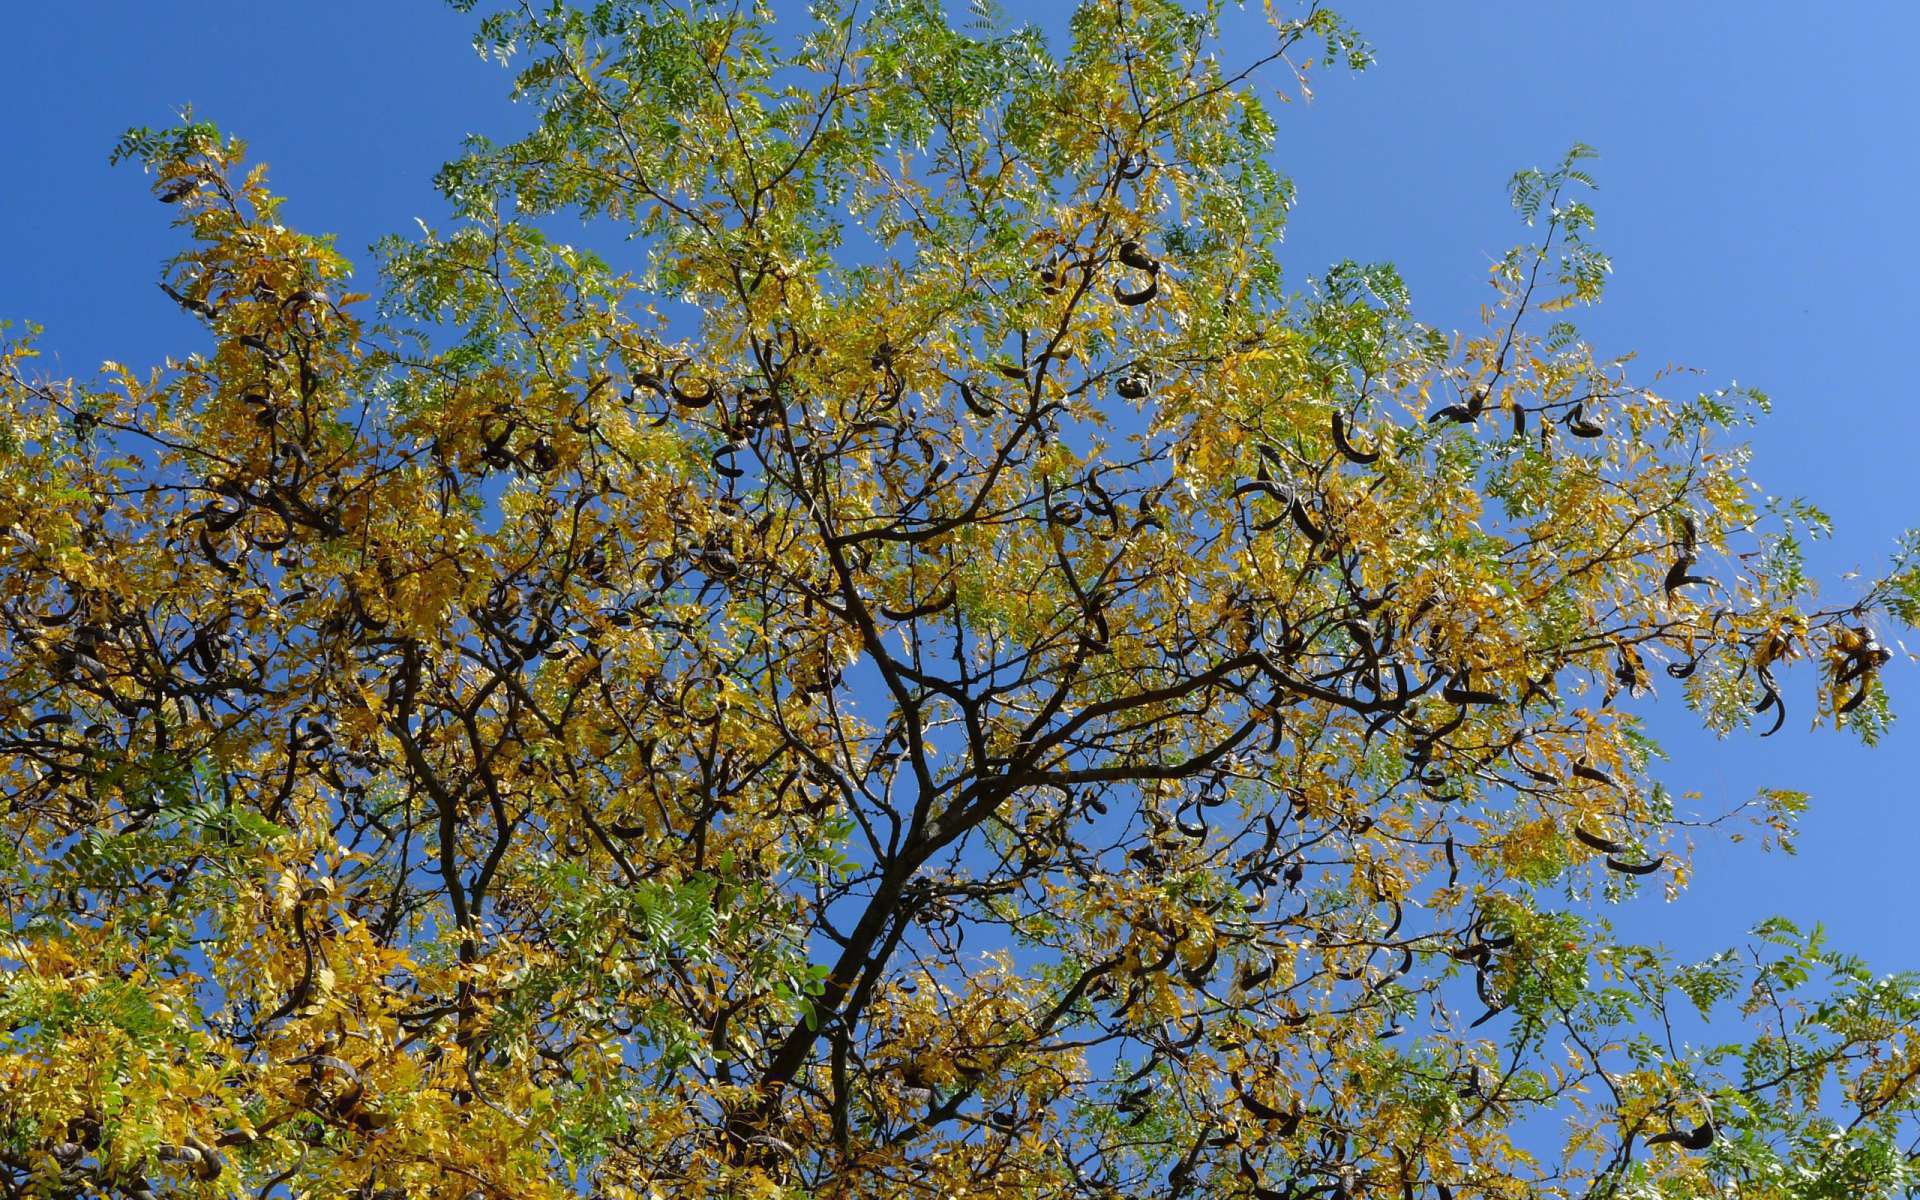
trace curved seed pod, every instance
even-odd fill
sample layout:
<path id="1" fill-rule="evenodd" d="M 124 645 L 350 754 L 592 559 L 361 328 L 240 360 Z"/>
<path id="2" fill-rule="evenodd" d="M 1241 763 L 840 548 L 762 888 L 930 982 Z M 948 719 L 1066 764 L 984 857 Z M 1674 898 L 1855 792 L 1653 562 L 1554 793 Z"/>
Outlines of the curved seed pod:
<path id="1" fill-rule="evenodd" d="M 1757 714 L 1773 709 L 1776 713 L 1773 725 L 1759 736 L 1769 737 L 1777 733 L 1784 723 L 1786 712 L 1783 701 L 1777 689 L 1770 679 L 1763 679 L 1763 697 L 1753 710 Z"/>
<path id="2" fill-rule="evenodd" d="M 1151 257 L 1138 240 L 1129 238 L 1122 241 L 1117 248 L 1116 258 L 1124 265 L 1133 269 L 1156 274 L 1160 268 L 1159 262 Z"/>
<path id="3" fill-rule="evenodd" d="M 1849 684 L 1857 681 L 1858 685 L 1850 697 L 1836 704 L 1836 716 L 1845 716 L 1859 708 L 1871 694 L 1875 675 L 1891 658 L 1891 651 L 1879 643 L 1871 631 L 1865 628 L 1845 629 L 1835 636 L 1835 649 L 1840 657 L 1833 671 L 1832 686 L 1836 699 L 1840 690 Z"/>
<path id="4" fill-rule="evenodd" d="M 1637 695 L 1646 685 L 1645 669 L 1638 651 L 1621 642 L 1618 646 L 1618 657 L 1614 677 L 1616 681 L 1628 688 L 1630 692 Z"/>
<path id="5" fill-rule="evenodd" d="M 263 531 L 258 523 L 246 533 L 246 540 L 252 549 L 270 553 L 283 549 L 293 541 L 294 532 L 291 523 L 283 516 L 273 514 L 279 523 L 279 532 L 271 534 Z"/>
<path id="6" fill-rule="evenodd" d="M 325 1054 L 313 1054 L 293 1061 L 298 1064 L 310 1065 L 312 1078 L 316 1081 L 324 1079 L 328 1074 L 337 1074 L 343 1076 L 355 1093 L 362 1087 L 361 1074 L 356 1067 L 340 1058 Z"/>
<path id="7" fill-rule="evenodd" d="M 198 542 L 204 559 L 230 578 L 238 578 L 242 573 L 241 569 L 234 564 L 223 559 L 216 547 L 212 543 L 210 531 L 203 525 L 198 534 Z"/>
<path id="8" fill-rule="evenodd" d="M 1117 177 L 1122 180 L 1131 180 L 1139 178 L 1145 171 L 1149 163 L 1147 156 L 1141 152 L 1134 152 L 1122 156 L 1116 169 Z"/>
<path id="9" fill-rule="evenodd" d="M 1679 588 L 1693 584 L 1711 584 L 1711 580 L 1705 577 L 1689 574 L 1696 560 L 1691 554 L 1683 554 L 1671 565 L 1664 578 L 1663 587 L 1669 598 Z"/>
<path id="10" fill-rule="evenodd" d="M 730 442 L 714 450 L 710 460 L 712 467 L 718 475 L 731 480 L 742 478 L 745 474 L 745 470 L 733 464 L 730 460 L 744 448 L 740 442 Z"/>
<path id="11" fill-rule="evenodd" d="M 1415 956 L 1411 947 L 1404 947 L 1403 952 L 1403 959 L 1394 968 L 1375 982 L 1372 986 L 1377 988 L 1396 981 L 1404 977 L 1411 971 L 1415 961 Z"/>
<path id="12" fill-rule="evenodd" d="M 237 497 L 224 495 L 211 503 L 197 515 L 214 532 L 223 533 L 229 530 L 245 516 L 248 510 L 248 504 Z"/>
<path id="13" fill-rule="evenodd" d="M 1084 484 L 1088 496 L 1087 505 L 1089 509 L 1109 522 L 1117 533 L 1119 529 L 1118 507 L 1112 498 L 1100 484 L 1096 475 L 1088 475 Z"/>
<path id="14" fill-rule="evenodd" d="M 740 570 L 739 562 L 730 549 L 722 544 L 704 548 L 697 556 L 698 563 L 712 578 L 719 580 L 728 580 L 738 575 Z"/>
<path id="15" fill-rule="evenodd" d="M 1340 626 L 1355 643 L 1365 661 L 1365 671 L 1368 676 L 1377 679 L 1380 673 L 1381 665 L 1373 628 L 1369 622 L 1360 618 L 1349 618 L 1340 622 Z"/>
<path id="16" fill-rule="evenodd" d="M 508 426 L 508 431 L 483 443 L 480 454 L 482 461 L 495 468 L 504 468 L 513 464 L 516 460 L 506 448 L 512 427 Z M 666 423 L 663 417 L 655 426 Z"/>
<path id="17" fill-rule="evenodd" d="M 1159 285 L 1157 274 L 1150 275 L 1145 286 L 1136 290 L 1129 290 L 1117 281 L 1113 286 L 1113 295 L 1115 300 L 1125 306 L 1132 307 L 1146 304 L 1157 297 Z"/>
<path id="18" fill-rule="evenodd" d="M 183 1138 L 186 1145 L 161 1148 L 161 1155 L 185 1163 L 199 1180 L 210 1181 L 217 1179 L 222 1174 L 224 1161 L 212 1148 L 190 1134 Z"/>
<path id="19" fill-rule="evenodd" d="M 1116 384 L 1116 393 L 1120 398 L 1131 401 L 1145 398 L 1150 392 L 1150 386 L 1146 377 L 1139 374 L 1130 374 L 1121 378 Z"/>
<path id="20" fill-rule="evenodd" d="M 630 372 L 630 381 L 635 389 L 646 389 L 661 395 L 667 392 L 667 384 L 655 367 L 646 367 Z"/>
<path id="21" fill-rule="evenodd" d="M 1244 991 L 1259 987 L 1271 979 L 1276 969 L 1277 961 L 1269 956 L 1258 968 L 1249 963 L 1244 963 L 1236 982 Z"/>
<path id="22" fill-rule="evenodd" d="M 1326 533 L 1315 524 L 1309 510 L 1296 493 L 1289 507 L 1289 513 L 1295 525 L 1308 540 L 1316 545 L 1324 541 Z"/>
<path id="23" fill-rule="evenodd" d="M 1585 415 L 1583 406 L 1576 404 L 1564 420 L 1565 427 L 1575 436 L 1585 439 L 1597 438 L 1604 435 L 1605 430 L 1603 425 Z"/>
<path id="24" fill-rule="evenodd" d="M 1229 1073 L 1237 1098 L 1246 1110 L 1260 1120 L 1272 1122 L 1289 1122 L 1282 1134 L 1290 1133 L 1299 1120 L 1299 1113 L 1279 1109 L 1265 1103 L 1248 1090 L 1238 1074 Z"/>
<path id="25" fill-rule="evenodd" d="M 1133 527 L 1136 532 L 1142 527 L 1165 528 L 1158 511 L 1160 497 L 1164 494 L 1169 485 L 1164 483 L 1141 493 L 1136 502 L 1136 510 L 1138 515 Z"/>
<path id="26" fill-rule="evenodd" d="M 1462 706 L 1471 705 L 1504 705 L 1504 701 L 1498 694 L 1481 689 L 1475 689 L 1470 686 L 1470 672 L 1463 671 L 1449 677 L 1449 682 L 1442 688 L 1442 697 L 1451 703 Z"/>
<path id="27" fill-rule="evenodd" d="M 1291 503 L 1293 495 L 1292 489 L 1276 482 L 1267 477 L 1267 473 L 1263 467 L 1260 473 L 1261 477 L 1243 482 L 1235 487 L 1231 494 L 1234 499 L 1242 498 L 1250 494 L 1261 493 L 1269 495 L 1283 503 Z"/>
<path id="28" fill-rule="evenodd" d="M 1050 523 L 1069 527 L 1077 525 L 1085 511 L 1078 502 L 1066 501 L 1049 506 L 1047 516 Z"/>
<path id="29" fill-rule="evenodd" d="M 1393 917 L 1387 929 L 1379 935 L 1379 940 L 1383 941 L 1391 938 L 1396 934 L 1402 923 L 1404 916 L 1403 906 L 1396 900 L 1387 900 L 1393 909 Z"/>
<path id="30" fill-rule="evenodd" d="M 1217 938 L 1212 945 L 1206 958 L 1199 963 L 1182 971 L 1183 980 L 1196 987 L 1202 987 L 1211 976 L 1219 958 L 1220 945 Z M 1193 1037 L 1196 1043 L 1202 1028 L 1197 1022 Z"/>
<path id="31" fill-rule="evenodd" d="M 1056 257 L 1050 257 L 1037 266 L 1036 271 L 1043 291 L 1050 295 L 1057 294 L 1064 289 L 1066 278 L 1066 263 Z"/>
<path id="32" fill-rule="evenodd" d="M 1242 1148 L 1239 1153 L 1240 1171 L 1244 1179 L 1248 1182 L 1250 1194 L 1257 1200 L 1298 1200 L 1298 1192 L 1290 1183 L 1286 1191 L 1265 1186 L 1261 1181 L 1263 1177 L 1258 1169 L 1252 1162 L 1246 1149 Z"/>
<path id="33" fill-rule="evenodd" d="M 211 317 L 215 315 L 214 309 L 205 302 L 183 294 L 163 281 L 158 284 L 160 290 L 183 309 L 202 317 Z"/>
<path id="34" fill-rule="evenodd" d="M 1190 1050 L 1199 1043 L 1205 1032 L 1204 1016 L 1196 1013 L 1194 1027 L 1179 1041 L 1171 1043 L 1172 1048 L 1183 1051 Z M 1181 1061 L 1185 1061 L 1185 1056 L 1179 1056 Z"/>
<path id="35" fill-rule="evenodd" d="M 554 469 L 559 460 L 557 454 L 548 438 L 538 437 L 529 446 L 527 452 L 529 465 L 534 473 L 543 474 Z"/>
<path id="36" fill-rule="evenodd" d="M 1166 945 L 1159 959 L 1153 963 L 1144 967 L 1142 974 L 1156 973 L 1167 969 L 1173 962 L 1177 954 L 1177 938 L 1169 936 L 1166 940 Z"/>
<path id="37" fill-rule="evenodd" d="M 78 596 L 72 596 L 70 605 L 64 611 L 34 614 L 36 622 L 44 628 L 52 628 L 67 625 L 79 612 L 83 604 Z"/>
<path id="38" fill-rule="evenodd" d="M 1571 771 L 1574 776 L 1608 786 L 1618 786 L 1615 778 L 1606 772 L 1593 767 L 1583 762 L 1573 764 Z"/>
<path id="39" fill-rule="evenodd" d="M 1095 605 L 1087 609 L 1086 616 L 1092 627 L 1091 631 L 1085 630 L 1080 631 L 1079 636 L 1081 643 L 1094 653 L 1106 653 L 1110 647 L 1111 637 L 1110 625 L 1101 609 Z"/>
<path id="40" fill-rule="evenodd" d="M 985 419 L 992 417 L 996 411 L 995 407 L 982 399 L 966 381 L 962 380 L 959 384 L 959 392 L 963 403 L 969 413 L 978 418 Z"/>
<path id="41" fill-rule="evenodd" d="M 1431 423 L 1445 420 L 1460 423 L 1473 423 L 1483 411 L 1487 398 L 1484 390 L 1476 390 L 1465 403 L 1446 406 L 1430 414 L 1426 420 Z"/>
<path id="42" fill-rule="evenodd" d="M 1332 414 L 1331 423 L 1332 439 L 1336 448 L 1343 457 L 1358 465 L 1370 465 L 1378 461 L 1380 454 L 1378 450 L 1370 451 L 1362 451 L 1353 444 L 1349 438 L 1344 414 L 1337 410 Z"/>
<path id="43" fill-rule="evenodd" d="M 840 684 L 843 673 L 836 671 L 831 673 L 824 673 L 799 685 L 797 691 L 802 695 L 816 695 L 829 693 Z"/>
<path id="44" fill-rule="evenodd" d="M 1637 876 L 1642 876 L 1656 872 L 1665 864 L 1665 856 L 1658 856 L 1651 860 L 1643 863 L 1634 863 L 1609 855 L 1606 860 L 1607 866 L 1616 872 Z"/>
<path id="45" fill-rule="evenodd" d="M 1005 360 L 997 360 L 991 364 L 996 372 L 1005 378 L 1023 383 L 1027 381 L 1026 369 L 1022 366 Z"/>
<path id="46" fill-rule="evenodd" d="M 1627 848 L 1625 844 L 1591 833 L 1583 827 L 1576 825 L 1573 830 L 1574 836 L 1584 844 L 1604 854 L 1615 854 Z"/>
<path id="47" fill-rule="evenodd" d="M 249 391 L 239 397 L 240 402 L 260 410 L 253 415 L 255 422 L 264 426 L 273 424 L 277 419 L 269 396 L 265 392 Z"/>
<path id="48" fill-rule="evenodd" d="M 1651 1146 L 1670 1143 L 1677 1144 L 1687 1150 L 1697 1151 L 1708 1148 L 1715 1140 L 1716 1132 L 1713 1125 L 1709 1120 L 1689 1131 L 1670 1130 L 1648 1138 L 1646 1145 Z"/>
<path id="49" fill-rule="evenodd" d="M 188 649 L 188 661 L 203 675 L 211 675 L 217 671 L 220 660 L 219 648 L 214 638 L 203 630 L 198 630 Z"/>
<path id="50" fill-rule="evenodd" d="M 957 584 L 949 579 L 944 589 L 928 601 L 916 606 L 898 609 L 880 605 L 877 611 L 889 619 L 897 621 L 906 621 L 938 613 L 952 606 L 957 598 Z"/>
<path id="51" fill-rule="evenodd" d="M 1505 1010 L 1505 1004 L 1490 1004 L 1482 1014 L 1469 1024 L 1469 1028 L 1476 1028 L 1490 1020 Z"/>
<path id="52" fill-rule="evenodd" d="M 688 409 L 699 409 L 711 404 L 717 395 L 717 390 L 711 382 L 706 380 L 697 380 L 694 388 L 690 389 L 681 384 L 679 378 L 681 372 L 687 364 L 682 363 L 674 372 L 669 384 L 669 391 L 675 402 Z"/>

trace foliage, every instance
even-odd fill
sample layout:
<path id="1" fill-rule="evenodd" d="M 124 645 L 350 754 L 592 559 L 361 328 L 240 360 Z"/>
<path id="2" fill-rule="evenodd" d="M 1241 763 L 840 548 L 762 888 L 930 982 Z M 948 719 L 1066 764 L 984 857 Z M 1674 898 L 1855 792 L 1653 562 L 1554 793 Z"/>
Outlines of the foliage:
<path id="1" fill-rule="evenodd" d="M 985 7 L 957 25 L 928 0 L 817 4 L 802 28 L 758 6 L 613 0 L 490 12 L 479 46 L 513 68 L 538 126 L 508 145 L 476 140 L 440 176 L 453 219 L 384 247 L 387 299 L 375 310 L 328 241 L 288 229 L 241 145 L 203 122 L 124 139 L 189 238 L 162 287 L 205 326 L 208 346 L 146 373 L 111 363 L 92 384 L 37 377 L 26 340 L 0 351 L 0 886 L 11 924 L 0 952 L 0 1185 L 8 1196 L 696 1197 L 701 1196 L 1854 1196 L 1914 1191 L 1920 984 L 1877 976 L 1784 921 L 1700 965 L 1623 943 L 1571 901 L 1686 882 L 1685 829 L 1630 700 L 1670 685 L 1717 730 L 1779 724 L 1801 659 L 1826 672 L 1809 708 L 1873 736 L 1887 721 L 1877 626 L 1920 612 L 1914 548 L 1846 607 L 1816 605 L 1796 538 L 1825 529 L 1817 509 L 1758 507 L 1738 435 L 1766 398 L 1737 389 L 1669 400 L 1584 343 L 1569 315 L 1604 285 L 1583 149 L 1511 186 L 1533 241 L 1495 263 L 1484 328 L 1452 336 L 1420 322 L 1391 268 L 1345 262 L 1296 287 L 1274 257 L 1289 205 L 1261 80 L 1366 64 L 1365 42 L 1323 9 L 1271 6 L 1268 44 L 1225 43 L 1215 5 L 1084 0 L 1061 49 Z M 1769 791 L 1755 807 L 1769 840 L 1787 840 L 1803 797 Z M 556 239 L 575 216 L 598 253 Z"/>

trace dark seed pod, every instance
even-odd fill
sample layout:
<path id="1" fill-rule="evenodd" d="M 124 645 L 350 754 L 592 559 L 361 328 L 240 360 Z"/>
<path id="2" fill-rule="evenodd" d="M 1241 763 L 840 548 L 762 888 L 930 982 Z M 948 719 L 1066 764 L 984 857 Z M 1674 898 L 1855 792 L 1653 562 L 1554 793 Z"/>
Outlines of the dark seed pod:
<path id="1" fill-rule="evenodd" d="M 1783 726 L 1786 714 L 1784 703 L 1777 689 L 1770 680 L 1763 680 L 1763 697 L 1753 710 L 1757 714 L 1773 709 L 1776 713 L 1773 725 L 1759 736 L 1766 737 L 1773 736 Z"/>
<path id="2" fill-rule="evenodd" d="M 963 403 L 969 413 L 978 418 L 983 419 L 991 418 L 996 410 L 977 393 L 964 379 L 959 384 L 959 392 Z"/>
<path id="3" fill-rule="evenodd" d="M 1604 854 L 1614 854 L 1626 849 L 1624 844 L 1594 834 L 1582 827 L 1576 825 L 1573 831 L 1576 838 L 1584 844 Z"/>
<path id="4" fill-rule="evenodd" d="M 731 480 L 743 477 L 745 473 L 744 469 L 735 465 L 732 461 L 733 456 L 739 453 L 744 448 L 738 443 L 728 443 L 716 449 L 711 458 L 711 464 L 718 475 Z"/>
<path id="5" fill-rule="evenodd" d="M 1332 414 L 1331 423 L 1332 439 L 1337 450 L 1350 461 L 1359 465 L 1370 465 L 1378 461 L 1380 455 L 1378 451 L 1362 451 L 1350 441 L 1344 414 L 1337 410 Z"/>
<path id="6" fill-rule="evenodd" d="M 1473 689 L 1470 684 L 1470 673 L 1463 671 L 1451 677 L 1442 690 L 1443 698 L 1456 705 L 1500 705 L 1505 702 L 1498 694 L 1482 689 Z"/>
<path id="7" fill-rule="evenodd" d="M 686 364 L 682 364 L 681 368 L 677 368 L 669 385 L 669 390 L 676 403 L 688 409 L 698 409 L 706 407 L 716 398 L 717 391 L 711 382 L 697 379 L 691 388 L 680 383 L 679 376 Z"/>
<path id="8" fill-rule="evenodd" d="M 1158 273 L 1160 264 L 1147 253 L 1139 241 L 1132 239 L 1126 239 L 1120 243 L 1116 256 L 1122 264 L 1133 269 L 1153 273 Z"/>
<path id="9" fill-rule="evenodd" d="M 1159 285 L 1157 274 L 1149 277 L 1145 286 L 1136 290 L 1129 290 L 1119 283 L 1113 284 L 1113 295 L 1116 301 L 1125 306 L 1132 307 L 1143 305 L 1157 298 Z"/>
<path id="10" fill-rule="evenodd" d="M 1296 495 L 1289 506 L 1289 513 L 1295 525 L 1310 542 L 1318 544 L 1325 540 L 1326 533 L 1316 525 L 1308 508 Z"/>
<path id="11" fill-rule="evenodd" d="M 1459 423 L 1473 423 L 1484 410 L 1487 394 L 1482 390 L 1474 393 L 1465 403 L 1446 406 L 1429 415 L 1428 419 L 1429 423 L 1448 421 Z"/>
<path id="12" fill-rule="evenodd" d="M 1618 786 L 1614 777 L 1607 773 L 1584 763 L 1576 763 L 1572 768 L 1572 773 L 1577 777 L 1608 786 Z"/>
<path id="13" fill-rule="evenodd" d="M 1646 1139 L 1649 1146 L 1671 1143 L 1680 1145 L 1684 1149 L 1696 1151 L 1708 1148 L 1715 1141 L 1716 1132 L 1710 1120 L 1689 1131 L 1670 1130 Z"/>
<path id="14" fill-rule="evenodd" d="M 878 610 L 881 614 L 891 620 L 906 621 L 938 613 L 953 605 L 957 597 L 957 585 L 950 580 L 944 589 L 930 600 L 919 605 L 898 609 L 880 606 Z"/>
<path id="15" fill-rule="evenodd" d="M 1657 871 L 1666 864 L 1664 857 L 1657 857 L 1644 863 L 1632 863 L 1610 855 L 1606 859 L 1607 866 L 1616 872 L 1637 876 L 1643 876 Z"/>
<path id="16" fill-rule="evenodd" d="M 1047 259 L 1036 268 L 1042 290 L 1050 295 L 1058 294 L 1064 289 L 1066 278 L 1066 264 L 1057 259 Z"/>
<path id="17" fill-rule="evenodd" d="M 1693 584 L 1710 584 L 1712 580 L 1689 573 L 1694 564 L 1695 560 L 1691 553 L 1681 555 L 1671 566 L 1665 576 L 1663 583 L 1664 589 L 1669 598 L 1680 588 Z"/>
<path id="18" fill-rule="evenodd" d="M 1597 438 L 1604 435 L 1604 427 L 1598 422 L 1586 416 L 1582 406 L 1576 405 L 1569 413 L 1564 422 L 1568 431 L 1577 437 L 1585 439 Z"/>

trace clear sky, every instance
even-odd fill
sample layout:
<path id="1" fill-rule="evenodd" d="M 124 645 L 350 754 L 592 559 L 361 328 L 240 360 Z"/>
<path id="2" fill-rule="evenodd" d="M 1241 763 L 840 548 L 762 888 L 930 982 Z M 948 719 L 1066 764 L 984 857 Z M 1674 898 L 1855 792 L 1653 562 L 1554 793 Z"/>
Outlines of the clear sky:
<path id="1" fill-rule="evenodd" d="M 1314 103 L 1282 112 L 1277 160 L 1300 188 L 1285 258 L 1298 281 L 1343 257 L 1397 263 L 1425 320 L 1449 327 L 1471 323 L 1491 259 L 1520 237 L 1502 192 L 1513 169 L 1550 163 L 1576 139 L 1600 149 L 1599 239 L 1616 264 L 1606 303 L 1580 321 L 1601 349 L 1700 368 L 1699 389 L 1737 380 L 1773 394 L 1776 414 L 1757 434 L 1756 473 L 1773 493 L 1811 498 L 1835 517 L 1839 533 L 1812 556 L 1834 599 L 1848 595 L 1842 572 L 1876 570 L 1902 529 L 1920 525 L 1920 414 L 1912 382 L 1920 353 L 1920 228 L 1911 217 L 1920 187 L 1920 78 L 1910 61 L 1920 37 L 1920 3 L 1882 0 L 1810 7 L 1773 0 L 1613 0 L 1603 5 L 1486 0 L 1450 4 L 1351 0 L 1334 4 L 1372 37 L 1380 63 L 1360 78 L 1323 77 Z M 68 2 L 12 6 L 0 90 L 9 181 L 0 191 L 0 317 L 41 322 L 47 367 L 87 375 L 106 357 L 140 367 L 195 347 L 196 328 L 153 285 L 175 239 L 135 169 L 106 167 L 107 152 L 129 124 L 165 125 L 182 102 L 250 142 L 301 229 L 334 232 L 373 290 L 369 242 L 443 215 L 430 176 L 468 131 L 508 135 L 527 119 L 506 103 L 507 77 L 469 49 L 470 20 L 430 0 L 329 0 L 324 4 Z M 1658 773 L 1673 791 L 1699 790 L 1710 807 L 1730 807 L 1763 785 L 1806 789 L 1815 795 L 1797 859 L 1702 835 L 1695 888 L 1672 907 L 1652 894 L 1613 914 L 1627 930 L 1657 934 L 1690 955 L 1734 944 L 1756 919 L 1775 913 L 1826 923 L 1836 943 L 1885 970 L 1920 967 L 1920 788 L 1920 672 L 1901 657 L 1889 670 L 1889 686 L 1907 718 L 1872 752 L 1835 733 L 1808 734 L 1812 678 L 1797 676 L 1787 730 L 1767 742 L 1749 734 L 1715 742 L 1668 713 L 1656 730 L 1674 756 Z"/>

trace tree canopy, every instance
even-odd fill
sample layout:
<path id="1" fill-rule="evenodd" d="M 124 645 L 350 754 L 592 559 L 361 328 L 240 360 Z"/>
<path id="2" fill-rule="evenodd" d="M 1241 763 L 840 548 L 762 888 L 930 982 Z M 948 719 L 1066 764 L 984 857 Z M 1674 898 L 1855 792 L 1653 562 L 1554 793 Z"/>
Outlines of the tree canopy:
<path id="1" fill-rule="evenodd" d="M 1836 602 L 1820 602 L 1801 558 L 1819 511 L 1760 499 L 1740 438 L 1767 398 L 1738 388 L 1675 397 L 1584 341 L 1573 317 L 1604 285 L 1584 147 L 1510 182 L 1519 246 L 1494 263 L 1482 326 L 1455 333 L 1422 322 L 1391 267 L 1339 262 L 1311 279 L 1283 276 L 1277 250 L 1293 193 L 1275 160 L 1270 102 L 1369 58 L 1360 36 L 1319 5 L 1270 4 L 1265 44 L 1223 38 L 1215 4 L 1083 0 L 1059 43 L 983 8 L 953 16 L 930 0 L 820 1 L 809 14 L 710 0 L 505 6 L 477 27 L 539 120 L 517 141 L 474 140 L 441 172 L 446 221 L 382 245 L 380 299 L 358 294 L 329 239 L 291 229 L 240 141 L 201 121 L 129 133 L 115 154 L 144 166 L 184 237 L 161 288 L 204 325 L 205 342 L 154 368 L 109 363 L 89 382 L 39 374 L 27 337 L 0 346 L 0 902 L 0 1195 L 21 1196 L 606 1197 L 1857 1197 L 1920 1188 L 1920 981 L 1871 971 L 1783 919 L 1702 964 L 1618 939 L 1586 906 L 1683 888 L 1690 840 L 1750 822 L 1786 843 L 1805 798 L 1780 790 L 1718 812 L 1662 785 L 1644 719 L 1657 698 L 1731 737 L 1763 736 L 1797 714 L 1874 738 L 1890 719 L 1880 676 L 1894 628 L 1920 620 L 1920 545 Z"/>

